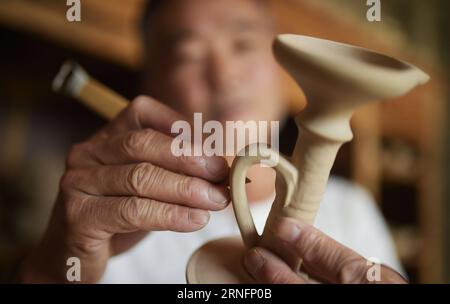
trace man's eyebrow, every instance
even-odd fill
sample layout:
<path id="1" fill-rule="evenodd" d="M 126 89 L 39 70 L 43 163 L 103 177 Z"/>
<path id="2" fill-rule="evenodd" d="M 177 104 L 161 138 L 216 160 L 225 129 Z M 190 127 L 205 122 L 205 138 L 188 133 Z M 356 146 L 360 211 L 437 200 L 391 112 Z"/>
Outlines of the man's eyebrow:
<path id="1" fill-rule="evenodd" d="M 266 31 L 271 29 L 271 27 L 267 21 L 267 23 L 259 21 L 246 19 L 234 19 L 229 26 L 230 30 L 234 32 L 242 32 L 255 31 L 257 32 L 262 31 Z"/>

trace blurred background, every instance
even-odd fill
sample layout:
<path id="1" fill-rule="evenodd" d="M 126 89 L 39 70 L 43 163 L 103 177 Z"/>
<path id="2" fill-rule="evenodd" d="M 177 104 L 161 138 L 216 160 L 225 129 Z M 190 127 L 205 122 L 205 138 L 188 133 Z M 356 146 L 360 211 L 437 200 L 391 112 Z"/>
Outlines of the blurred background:
<path id="1" fill-rule="evenodd" d="M 374 49 L 417 64 L 431 75 L 432 81 L 408 95 L 392 102 L 370 106 L 358 112 L 352 122 L 356 139 L 342 148 L 333 170 L 334 174 L 345 176 L 363 185 L 376 199 L 390 226 L 400 258 L 412 282 L 421 283 L 450 283 L 450 164 L 450 134 L 448 78 L 450 70 L 450 19 L 447 15 L 450 10 L 450 2 L 446 0 L 382 0 L 382 22 L 368 22 L 366 18 L 366 0 L 268 0 L 276 17 L 280 32 L 310 35 L 354 44 Z M 3 278 L 37 241 L 44 230 L 57 193 L 59 179 L 63 172 L 65 157 L 71 145 L 85 139 L 103 125 L 104 121 L 76 102 L 66 97 L 52 93 L 50 85 L 61 64 L 69 58 L 77 61 L 96 78 L 130 99 L 139 94 L 139 83 L 143 49 L 139 25 L 147 0 L 82 0 L 82 22 L 69 23 L 66 18 L 66 0 L 1 0 L 0 5 L 0 182 L 0 273 Z M 289 152 L 290 143 L 282 142 L 285 152 Z M 292 98 L 297 98 L 296 88 L 292 87 Z"/>

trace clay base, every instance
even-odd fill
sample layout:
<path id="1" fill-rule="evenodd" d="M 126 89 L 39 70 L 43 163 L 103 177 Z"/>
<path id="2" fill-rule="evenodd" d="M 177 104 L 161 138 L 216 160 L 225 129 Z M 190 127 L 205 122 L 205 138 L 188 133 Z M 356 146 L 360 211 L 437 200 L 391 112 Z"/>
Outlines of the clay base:
<path id="1" fill-rule="evenodd" d="M 212 241 L 205 244 L 193 253 L 187 265 L 186 277 L 189 284 L 230 284 L 255 283 L 249 275 L 243 267 L 243 258 L 245 250 L 241 237 L 229 237 Z"/>

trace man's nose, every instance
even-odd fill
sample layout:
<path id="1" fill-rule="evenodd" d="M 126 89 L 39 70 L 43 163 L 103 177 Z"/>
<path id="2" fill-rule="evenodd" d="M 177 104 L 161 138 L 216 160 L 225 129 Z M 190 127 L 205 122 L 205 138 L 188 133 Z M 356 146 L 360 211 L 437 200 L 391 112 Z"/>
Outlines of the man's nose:
<path id="1" fill-rule="evenodd" d="M 211 90 L 217 92 L 226 92 L 233 89 L 237 85 L 239 84 L 239 76 L 240 68 L 237 63 L 237 61 L 231 55 L 224 52 L 218 52 L 210 57 L 210 60 L 208 70 L 208 80 Z"/>

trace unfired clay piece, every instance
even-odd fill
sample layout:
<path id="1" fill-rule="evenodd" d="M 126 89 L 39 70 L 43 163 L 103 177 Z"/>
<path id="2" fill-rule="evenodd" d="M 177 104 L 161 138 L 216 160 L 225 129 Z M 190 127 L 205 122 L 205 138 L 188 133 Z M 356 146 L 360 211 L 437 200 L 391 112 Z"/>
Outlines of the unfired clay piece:
<path id="1" fill-rule="evenodd" d="M 359 47 L 311 37 L 288 34 L 278 35 L 274 43 L 274 53 L 278 61 L 291 75 L 301 87 L 307 98 L 308 102 L 306 109 L 296 114 L 295 119 L 299 129 L 299 136 L 290 162 L 280 156 L 277 167 L 276 197 L 270 213 L 262 236 L 258 235 L 249 209 L 245 189 L 245 179 L 247 170 L 252 164 L 260 163 L 264 155 L 278 156 L 277 152 L 269 150 L 263 146 L 253 145 L 246 148 L 248 152 L 257 152 L 257 156 L 236 157 L 232 167 L 230 181 L 232 201 L 243 241 L 233 238 L 217 240 L 206 244 L 194 253 L 188 264 L 187 273 L 188 283 L 248 283 L 252 281 L 243 267 L 242 258 L 245 250 L 257 245 L 271 248 L 276 243 L 271 241 L 270 226 L 281 217 L 292 217 L 313 225 L 337 152 L 342 144 L 351 140 L 353 136 L 350 126 L 350 118 L 356 109 L 370 102 L 391 99 L 405 94 L 417 86 L 428 82 L 429 76 L 411 64 Z"/>

